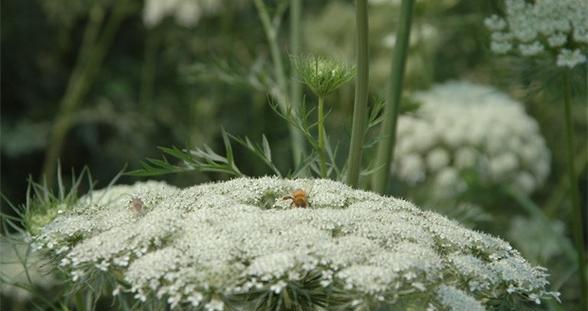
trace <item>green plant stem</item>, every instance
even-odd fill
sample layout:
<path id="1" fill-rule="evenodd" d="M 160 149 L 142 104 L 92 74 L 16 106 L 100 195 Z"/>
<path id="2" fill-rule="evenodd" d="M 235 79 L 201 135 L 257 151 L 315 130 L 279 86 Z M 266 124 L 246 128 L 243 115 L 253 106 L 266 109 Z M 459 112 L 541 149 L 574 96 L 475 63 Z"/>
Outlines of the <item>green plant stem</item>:
<path id="1" fill-rule="evenodd" d="M 327 178 L 326 156 L 325 151 L 326 153 L 325 146 L 325 140 L 324 133 L 325 135 L 324 124 L 324 97 L 319 97 L 318 100 L 318 142 L 320 161 L 320 172 L 321 178 Z"/>
<path id="2" fill-rule="evenodd" d="M 78 291 L 74 296 L 74 303 L 77 311 L 85 311 L 87 310 L 86 306 L 85 299 L 84 295 L 82 291 Z"/>
<path id="3" fill-rule="evenodd" d="M 274 71 L 275 78 L 278 86 L 276 90 L 271 90 L 271 92 L 277 100 L 282 112 L 287 113 L 289 109 L 289 105 L 288 86 L 282 58 L 279 47 L 277 35 L 278 35 L 277 29 L 272 24 L 271 19 L 266 6 L 262 0 L 255 0 L 254 2 L 266 36 L 270 50 Z M 292 144 L 292 154 L 294 160 L 298 159 L 299 162 L 303 153 L 302 147 L 304 144 L 304 137 L 299 133 L 295 127 L 289 125 L 289 133 Z M 297 113 L 297 109 L 293 109 L 292 113 Z"/>
<path id="4" fill-rule="evenodd" d="M 73 115 L 77 107 L 87 93 L 93 81 L 103 62 L 106 53 L 109 48 L 120 25 L 127 12 L 127 0 L 117 1 L 112 13 L 105 25 L 102 35 L 98 39 L 98 34 L 102 23 L 103 15 L 102 8 L 99 4 L 93 8 L 90 17 L 84 36 L 83 45 L 75 67 L 70 78 L 64 95 L 60 104 L 60 109 L 52 129 L 47 151 L 44 162 L 42 173 L 45 178 L 49 187 L 51 187 L 54 181 L 54 174 L 57 161 L 60 156 L 67 133 L 72 125 Z"/>
<path id="5" fill-rule="evenodd" d="M 384 112 L 384 117 L 380 137 L 382 138 L 378 144 L 375 166 L 377 169 L 372 178 L 372 189 L 377 192 L 384 193 L 389 179 L 391 160 L 392 162 L 396 135 L 396 128 L 399 111 L 404 75 L 409 40 L 413 10 L 414 0 L 402 0 L 399 22 L 396 38 L 397 38 L 392 60 L 391 74 Z"/>
<path id="6" fill-rule="evenodd" d="M 355 84 L 355 96 L 351 140 L 348 161 L 348 168 L 347 183 L 353 187 L 357 187 L 361 168 L 362 152 L 366 124 L 367 112 L 369 73 L 368 48 L 368 23 L 367 0 L 357 0 L 356 5 L 357 50 L 357 74 Z"/>
<path id="7" fill-rule="evenodd" d="M 572 205 L 571 221 L 578 259 L 580 278 L 580 288 L 581 298 L 581 310 L 588 310 L 588 284 L 586 273 L 586 265 L 585 248 L 583 232 L 583 216 L 582 209 L 580 205 L 580 198 L 577 181 L 574 159 L 575 142 L 572 115 L 571 106 L 570 84 L 568 71 L 564 71 L 564 113 L 566 132 L 566 139 L 567 165 L 570 188 L 570 198 Z"/>
<path id="8" fill-rule="evenodd" d="M 556 216 L 562 203 L 566 198 L 567 192 L 568 194 L 569 180 L 567 174 L 560 177 L 557 183 L 553 188 L 552 194 L 550 196 L 543 205 L 544 207 L 545 213 L 548 217 L 552 218 Z M 588 167 L 588 150 L 585 151 L 575 156 L 575 163 L 576 175 L 578 175 Z"/>
<path id="9" fill-rule="evenodd" d="M 290 52 L 294 55 L 299 55 L 301 52 L 301 27 L 302 5 L 302 0 L 290 0 Z M 291 104 L 295 113 L 299 116 L 301 112 L 300 109 L 302 101 L 302 84 L 296 77 L 295 71 L 291 70 L 290 81 L 290 92 Z M 303 135 L 296 130 L 294 138 L 295 144 L 300 149 L 293 154 L 294 158 L 294 162 L 297 166 L 301 163 L 302 157 L 306 152 Z"/>

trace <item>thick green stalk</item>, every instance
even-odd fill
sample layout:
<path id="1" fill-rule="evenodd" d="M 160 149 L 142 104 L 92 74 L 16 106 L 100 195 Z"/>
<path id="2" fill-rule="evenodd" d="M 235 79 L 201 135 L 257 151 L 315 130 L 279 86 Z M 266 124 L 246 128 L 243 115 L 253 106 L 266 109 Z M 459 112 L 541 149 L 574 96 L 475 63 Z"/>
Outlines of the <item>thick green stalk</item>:
<path id="1" fill-rule="evenodd" d="M 74 295 L 74 300 L 76 308 L 77 311 L 85 311 L 86 309 L 85 298 L 82 292 L 80 291 Z"/>
<path id="2" fill-rule="evenodd" d="M 271 19 L 263 0 L 255 0 L 254 2 L 266 36 L 270 50 L 274 71 L 275 78 L 277 82 L 277 90 L 271 90 L 272 94 L 277 100 L 280 108 L 282 112 L 287 113 L 289 108 L 288 86 L 281 53 L 280 52 L 277 34 L 278 36 L 277 30 L 272 24 Z M 292 151 L 294 159 L 300 159 L 302 152 L 303 138 L 298 131 L 293 125 L 289 125 L 289 132 L 292 143 Z M 296 109 L 292 112 L 296 113 Z"/>
<path id="3" fill-rule="evenodd" d="M 301 52 L 301 27 L 302 5 L 302 0 L 290 0 L 290 53 L 293 55 L 299 55 Z M 290 81 L 290 91 L 291 105 L 293 109 L 293 113 L 300 115 L 300 109 L 302 101 L 302 84 L 296 76 L 294 70 L 291 70 Z M 294 137 L 294 142 L 297 147 L 298 145 L 299 150 L 293 154 L 295 165 L 299 165 L 302 159 L 302 155 L 306 153 L 303 135 L 298 131 L 296 131 Z"/>
<path id="4" fill-rule="evenodd" d="M 588 296 L 584 293 L 588 293 L 588 282 L 586 274 L 586 267 L 585 246 L 583 232 L 583 220 L 582 209 L 580 205 L 580 198 L 574 160 L 575 141 L 572 117 L 569 74 L 566 70 L 564 74 L 564 112 L 566 132 L 567 165 L 570 188 L 570 198 L 572 205 L 573 212 L 571 221 L 578 259 L 580 279 L 580 286 L 581 298 L 581 310 L 588 310 Z"/>
<path id="5" fill-rule="evenodd" d="M 372 179 L 372 189 L 377 192 L 384 193 L 389 179 L 391 160 L 392 162 L 396 135 L 396 128 L 399 111 L 404 75 L 413 12 L 414 0 L 402 0 L 399 22 L 396 37 L 397 38 L 392 60 L 392 67 L 389 87 L 384 110 L 384 117 L 380 135 L 381 139 L 378 145 L 375 166 L 378 170 L 375 173 Z"/>
<path id="6" fill-rule="evenodd" d="M 324 124 L 324 97 L 319 97 L 318 102 L 318 142 L 320 161 L 320 172 L 321 178 L 327 178 L 326 156 L 325 141 L 324 133 L 325 135 Z"/>
<path id="7" fill-rule="evenodd" d="M 362 152 L 367 114 L 368 89 L 369 75 L 368 46 L 368 23 L 367 0 L 356 0 L 356 18 L 357 40 L 357 74 L 355 84 L 355 94 L 353 118 L 352 130 L 350 147 L 348 159 L 348 168 L 347 183 L 353 187 L 357 187 L 361 168 Z"/>
<path id="8" fill-rule="evenodd" d="M 112 14 L 107 22 L 100 38 L 96 39 L 98 33 L 102 22 L 101 14 L 91 14 L 89 23 L 86 30 L 80 55 L 68 83 L 64 96 L 61 101 L 60 109 L 52 129 L 42 173 L 45 176 L 48 186 L 52 186 L 54 179 L 54 175 L 57 161 L 61 153 L 66 135 L 72 125 L 72 118 L 77 107 L 87 93 L 93 81 L 103 62 L 106 52 L 111 45 L 115 35 L 128 9 L 126 0 L 117 1 Z M 96 7 L 95 9 L 99 12 L 102 8 Z"/>

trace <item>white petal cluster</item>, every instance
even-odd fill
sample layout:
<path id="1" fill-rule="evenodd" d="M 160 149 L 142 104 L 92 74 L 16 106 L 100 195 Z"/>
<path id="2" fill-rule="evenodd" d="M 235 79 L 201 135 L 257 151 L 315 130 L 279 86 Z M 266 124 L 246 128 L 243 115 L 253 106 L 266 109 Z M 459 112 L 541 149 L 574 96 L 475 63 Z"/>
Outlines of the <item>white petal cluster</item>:
<path id="1" fill-rule="evenodd" d="M 36 248 L 60 261 L 60 268 L 70 276 L 73 282 L 87 282 L 96 272 L 116 275 L 117 286 L 114 293 L 129 292 L 139 301 L 154 299 L 165 301 L 173 308 L 177 306 L 198 308 L 206 310 L 226 310 L 238 295 L 266 292 L 276 296 L 309 283 L 310 279 L 327 293 L 343 291 L 353 306 L 395 302 L 428 292 L 424 305 L 455 310 L 483 310 L 481 297 L 546 297 L 546 273 L 542 268 L 530 266 L 508 243 L 494 237 L 466 229 L 457 223 L 433 212 L 422 211 L 409 202 L 353 189 L 336 181 L 304 179 L 294 180 L 265 177 L 257 179 L 242 178 L 220 183 L 206 184 L 180 189 L 158 182 L 137 183 L 131 186 L 114 186 L 108 189 L 96 191 L 81 199 L 78 204 L 58 216 L 33 238 Z M 296 189 L 305 190 L 310 206 L 306 208 L 283 207 L 284 197 Z M 128 205 L 135 200 L 142 200 L 142 210 L 138 211 Z"/>
<path id="2" fill-rule="evenodd" d="M 431 42 L 435 40 L 440 36 L 436 27 L 430 24 L 424 23 L 414 25 L 411 29 L 410 44 L 411 47 L 415 46 L 420 43 L 425 42 Z M 393 49 L 396 43 L 396 33 L 390 33 L 382 38 L 382 46 L 388 49 Z"/>
<path id="3" fill-rule="evenodd" d="M 222 0 L 147 0 L 144 7 L 143 16 L 144 24 L 148 27 L 154 27 L 161 23 L 166 17 L 173 17 L 178 24 L 185 27 L 190 27 L 195 26 L 203 15 L 212 14 L 216 12 L 222 7 Z"/>
<path id="4" fill-rule="evenodd" d="M 368 0 L 368 4 L 375 6 L 396 6 L 394 7 L 400 6 L 402 1 L 400 0 Z M 453 0 L 418 0 L 414 2 L 421 3 L 425 3 L 429 2 L 430 3 L 434 3 L 439 5 L 448 6 L 453 4 Z"/>
<path id="5" fill-rule="evenodd" d="M 537 0 L 533 1 L 519 0 L 505 0 L 505 16 L 501 17 L 494 15 L 485 20 L 486 27 L 492 32 L 491 39 L 491 48 L 495 53 L 504 54 L 512 51 L 523 56 L 535 56 L 549 50 L 556 58 L 556 66 L 572 68 L 579 64 L 585 63 L 588 52 L 588 2 L 584 0 Z"/>
<path id="6" fill-rule="evenodd" d="M 485 310 L 482 304 L 462 290 L 455 288 L 456 287 L 441 285 L 438 290 L 437 294 L 442 303 L 448 310 L 453 311 L 459 311 L 463 310 L 474 311 L 481 311 Z"/>
<path id="7" fill-rule="evenodd" d="M 468 190 L 463 175 L 473 172 L 485 184 L 510 186 L 525 193 L 529 193 L 541 186 L 549 172 L 550 154 L 540 133 L 536 121 L 527 115 L 520 104 L 493 88 L 466 82 L 450 82 L 433 87 L 430 91 L 418 93 L 414 97 L 423 104 L 414 114 L 399 116 L 398 131 L 393 172 L 398 178 L 411 184 L 431 182 L 440 194 L 450 195 Z"/>

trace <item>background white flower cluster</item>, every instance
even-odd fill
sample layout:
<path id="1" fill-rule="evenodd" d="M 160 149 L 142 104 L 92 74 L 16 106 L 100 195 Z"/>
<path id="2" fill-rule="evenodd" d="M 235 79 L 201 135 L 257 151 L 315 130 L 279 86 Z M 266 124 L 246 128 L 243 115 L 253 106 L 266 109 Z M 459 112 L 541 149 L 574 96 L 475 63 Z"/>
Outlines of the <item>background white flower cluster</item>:
<path id="1" fill-rule="evenodd" d="M 398 178 L 412 185 L 427 182 L 432 183 L 439 194 L 451 196 L 468 189 L 465 176 L 471 172 L 481 184 L 506 185 L 527 194 L 541 186 L 550 171 L 550 154 L 540 133 L 536 121 L 526 114 L 522 105 L 491 87 L 465 82 L 454 81 L 435 86 L 428 91 L 415 94 L 414 98 L 422 104 L 415 113 L 399 116 L 398 131 L 393 172 Z"/>
<path id="2" fill-rule="evenodd" d="M 89 282 L 99 272 L 117 277 L 114 295 L 129 294 L 141 301 L 164 300 L 172 306 L 196 307 L 208 310 L 223 310 L 240 295 L 265 294 L 274 297 L 303 288 L 311 300 L 328 301 L 329 293 L 343 293 L 343 309 L 368 309 L 385 303 L 408 302 L 432 310 L 484 310 L 484 305 L 505 299 L 537 302 L 556 293 L 546 292 L 546 273 L 543 268 L 531 266 L 507 243 L 495 237 L 466 229 L 457 223 L 435 213 L 418 209 L 409 202 L 353 189 L 340 183 L 327 180 L 288 180 L 267 177 L 258 179 L 243 178 L 180 189 L 158 182 L 138 183 L 131 186 L 114 186 L 109 189 L 96 191 L 80 200 L 77 205 L 60 214 L 33 239 L 35 248 L 52 257 L 74 282 Z M 308 193 L 310 208 L 294 208 L 285 196 L 299 187 Z M 143 207 L 129 206 L 131 199 L 141 200 Z M 230 305 L 238 311 L 248 306 Z"/>
<path id="3" fill-rule="evenodd" d="M 186 27 L 191 27 L 196 25 L 202 16 L 213 14 L 222 9 L 222 6 L 225 5 L 225 1 L 221 0 L 146 0 L 143 12 L 143 20 L 146 26 L 150 27 L 154 27 L 158 25 L 167 17 L 173 17 L 177 24 Z M 238 2 L 245 2 L 243 1 L 235 1 Z"/>
<path id="4" fill-rule="evenodd" d="M 524 0 L 505 0 L 505 17 L 494 15 L 485 20 L 486 27 L 492 31 L 491 42 L 491 49 L 495 52 L 501 54 L 513 51 L 523 56 L 534 56 L 550 50 L 557 57 L 556 62 L 558 66 L 572 68 L 579 64 L 586 62 L 586 55 L 588 51 L 588 1 L 582 0 L 542 0 L 529 2 Z"/>

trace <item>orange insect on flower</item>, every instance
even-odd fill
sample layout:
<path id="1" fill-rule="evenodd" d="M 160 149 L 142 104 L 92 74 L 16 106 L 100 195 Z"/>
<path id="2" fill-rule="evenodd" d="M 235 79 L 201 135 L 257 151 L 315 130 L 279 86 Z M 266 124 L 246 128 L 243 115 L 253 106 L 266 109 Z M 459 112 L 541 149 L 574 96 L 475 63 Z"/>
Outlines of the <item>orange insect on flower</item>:
<path id="1" fill-rule="evenodd" d="M 291 206 L 299 207 L 303 208 L 307 208 L 309 204 L 308 201 L 308 197 L 305 191 L 301 189 L 296 189 L 291 195 L 283 197 L 284 200 L 288 199 L 292 200 Z"/>

